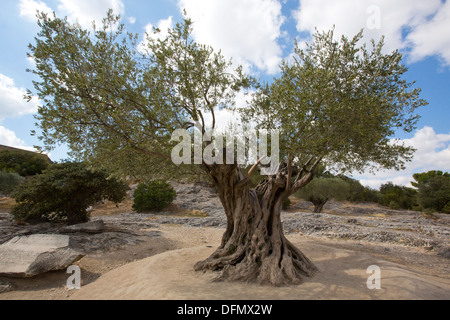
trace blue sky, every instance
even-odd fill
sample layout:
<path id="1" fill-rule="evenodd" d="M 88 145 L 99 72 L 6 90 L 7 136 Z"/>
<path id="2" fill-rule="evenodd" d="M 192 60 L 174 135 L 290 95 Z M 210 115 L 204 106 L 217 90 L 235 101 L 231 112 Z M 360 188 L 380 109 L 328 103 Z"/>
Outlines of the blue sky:
<path id="1" fill-rule="evenodd" d="M 2 46 L 0 53 L 0 144 L 29 149 L 40 142 L 29 134 L 35 128 L 33 115 L 40 103 L 35 100 L 27 104 L 22 98 L 26 88 L 32 89 L 32 75 L 24 71 L 34 64 L 26 55 L 27 47 L 38 31 L 35 16 L 36 9 L 48 12 L 55 11 L 58 16 L 67 16 L 88 29 L 92 20 L 100 21 L 109 7 L 121 15 L 129 30 L 141 34 L 155 26 L 165 29 L 180 20 L 183 8 L 194 21 L 194 36 L 196 40 L 222 50 L 223 54 L 244 67 L 247 72 L 268 81 L 278 74 L 278 64 L 291 55 L 294 39 L 302 43 L 307 42 L 315 28 L 328 31 L 334 24 L 337 36 L 343 34 L 350 36 L 365 28 L 365 41 L 385 35 L 386 39 L 386 50 L 400 49 L 404 56 L 404 63 L 410 68 L 406 76 L 409 81 L 417 81 L 417 86 L 422 88 L 422 97 L 428 101 L 429 105 L 420 109 L 419 113 L 422 117 L 415 132 L 408 134 L 400 132 L 395 136 L 418 149 L 414 159 L 403 172 L 382 171 L 374 175 L 353 175 L 364 184 L 375 188 L 388 181 L 408 186 L 413 173 L 436 169 L 450 172 L 450 36 L 450 2 L 437 0 L 274 0 L 149 0 L 5 0 L 0 2 L 0 39 Z M 51 152 L 50 157 L 56 161 L 66 157 L 66 148 L 62 146 Z M 221 118 L 225 121 L 234 116 L 222 113 Z"/>

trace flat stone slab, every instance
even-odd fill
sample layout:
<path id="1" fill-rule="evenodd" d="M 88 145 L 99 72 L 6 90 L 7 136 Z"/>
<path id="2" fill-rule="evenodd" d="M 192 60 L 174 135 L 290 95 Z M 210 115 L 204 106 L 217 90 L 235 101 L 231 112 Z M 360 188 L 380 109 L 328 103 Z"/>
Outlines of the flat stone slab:
<path id="1" fill-rule="evenodd" d="M 99 233 L 103 232 L 103 231 L 105 227 L 103 220 L 95 220 L 97 221 L 92 221 L 85 223 L 78 224 L 65 227 L 62 230 L 62 232 L 69 233 L 75 233 L 79 232 L 86 233 L 93 233 L 91 234 Z"/>
<path id="2" fill-rule="evenodd" d="M 0 246 L 0 276 L 21 277 L 30 277 L 47 272 L 52 271 L 61 270 L 66 268 L 84 256 L 70 247 L 70 237 L 66 235 L 44 235 L 36 234 L 31 236 L 16 237 Z"/>

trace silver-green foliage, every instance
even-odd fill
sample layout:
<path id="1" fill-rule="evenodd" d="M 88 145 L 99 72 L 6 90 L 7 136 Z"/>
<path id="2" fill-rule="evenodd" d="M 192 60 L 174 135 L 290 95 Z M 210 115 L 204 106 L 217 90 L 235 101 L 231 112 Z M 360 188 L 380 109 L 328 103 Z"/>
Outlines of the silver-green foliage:
<path id="1" fill-rule="evenodd" d="M 0 193 L 4 194 L 5 195 L 10 195 L 14 192 L 15 188 L 21 184 L 26 180 L 18 174 L 14 172 L 0 171 Z"/>
<path id="2" fill-rule="evenodd" d="M 324 205 L 331 199 L 340 200 L 344 200 L 348 197 L 349 191 L 349 187 L 348 183 L 343 180 L 339 178 L 316 178 L 306 186 L 298 191 L 296 194 L 297 197 L 307 200 L 313 203 L 315 207 L 315 212 L 321 212 Z"/>
<path id="3" fill-rule="evenodd" d="M 42 132 L 41 139 L 48 148 L 59 142 L 67 143 L 75 157 L 93 161 L 104 167 L 113 166 L 127 176 L 129 167 L 134 170 L 136 166 L 129 161 L 136 158 L 139 168 L 154 168 L 153 172 L 161 174 L 174 167 L 170 160 L 170 152 L 174 145 L 170 140 L 173 130 L 192 127 L 196 120 L 205 128 L 205 114 L 213 112 L 217 108 L 231 105 L 235 93 L 240 87 L 249 85 L 249 79 L 242 74 L 241 68 L 233 71 L 230 63 L 208 46 L 197 44 L 191 37 L 192 23 L 188 18 L 170 29 L 166 38 L 161 37 L 159 29 L 146 35 L 144 47 L 139 45 L 138 35 L 127 32 L 124 25 L 119 23 L 120 18 L 109 11 L 101 27 L 95 26 L 92 32 L 80 28 L 66 20 L 40 13 L 39 20 L 40 31 L 35 39 L 36 43 L 29 46 L 29 54 L 36 62 L 36 68 L 31 70 L 38 78 L 34 85 L 37 96 L 43 103 L 38 110 L 37 118 Z M 30 90 L 28 98 L 33 98 Z"/>
<path id="4" fill-rule="evenodd" d="M 315 33 L 313 41 L 303 50 L 297 44 L 292 59 L 285 61 L 281 66 L 281 75 L 271 83 L 264 86 L 256 93 L 250 108 L 243 109 L 243 116 L 246 120 L 257 123 L 260 127 L 281 129 L 282 151 L 304 162 L 310 158 L 323 158 L 327 165 L 347 171 L 382 168 L 390 168 L 401 169 L 413 156 L 413 148 L 390 140 L 399 128 L 409 133 L 414 129 L 419 117 L 415 112 L 417 108 L 428 103 L 419 98 L 420 89 L 403 79 L 407 69 L 402 63 L 402 55 L 397 51 L 385 54 L 383 50 L 383 39 L 379 42 L 372 41 L 372 48 L 360 43 L 363 36 L 362 31 L 351 39 L 344 37 L 338 41 L 334 39 L 334 32 Z"/>

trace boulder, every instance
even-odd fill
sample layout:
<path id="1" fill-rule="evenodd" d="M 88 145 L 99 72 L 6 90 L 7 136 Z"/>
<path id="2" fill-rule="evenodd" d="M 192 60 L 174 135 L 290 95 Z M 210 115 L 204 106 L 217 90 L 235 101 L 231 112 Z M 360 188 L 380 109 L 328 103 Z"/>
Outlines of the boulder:
<path id="1" fill-rule="evenodd" d="M 0 276 L 23 277 L 30 277 L 47 272 L 52 271 L 61 270 L 66 268 L 84 256 L 70 247 L 70 238 L 66 235 L 48 235 L 36 234 L 31 236 L 16 237 L 5 243 L 0 246 Z"/>
<path id="2" fill-rule="evenodd" d="M 14 291 L 14 287 L 11 283 L 5 282 L 0 281 L 0 294 L 2 293 L 11 292 L 9 291 Z"/>
<path id="3" fill-rule="evenodd" d="M 64 233 L 87 233 L 94 234 L 103 232 L 105 226 L 103 220 L 95 220 L 97 221 L 92 221 L 85 223 L 78 224 L 65 227 L 61 230 Z"/>

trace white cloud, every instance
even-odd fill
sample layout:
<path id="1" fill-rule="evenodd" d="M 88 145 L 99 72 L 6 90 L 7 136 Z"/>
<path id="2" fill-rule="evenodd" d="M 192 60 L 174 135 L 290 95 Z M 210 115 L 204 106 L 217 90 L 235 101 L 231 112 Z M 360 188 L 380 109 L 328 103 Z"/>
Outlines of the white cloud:
<path id="1" fill-rule="evenodd" d="M 0 144 L 21 149 L 23 149 L 31 151 L 37 151 L 32 147 L 26 146 L 25 142 L 17 137 L 14 132 L 2 126 L 0 126 Z"/>
<path id="2" fill-rule="evenodd" d="M 131 16 L 131 17 L 128 18 L 128 22 L 131 24 L 137 23 L 136 22 L 136 18 Z"/>
<path id="3" fill-rule="evenodd" d="M 45 2 L 37 0 L 20 0 L 19 4 L 20 16 L 24 18 L 33 22 L 34 22 L 38 19 L 36 17 L 37 11 L 42 12 L 42 11 L 46 13 L 52 13 L 52 9 L 50 7 L 49 8 Z"/>
<path id="4" fill-rule="evenodd" d="M 27 61 L 30 66 L 30 67 L 35 68 L 36 68 L 36 61 L 34 57 L 27 57 L 26 59 Z"/>
<path id="5" fill-rule="evenodd" d="M 101 24 L 102 19 L 106 16 L 108 9 L 113 9 L 114 13 L 122 15 L 125 13 L 125 6 L 121 0 L 94 0 L 96 1 L 88 0 L 59 0 L 58 11 L 67 16 L 72 20 L 77 20 L 80 25 L 85 28 L 90 28 L 93 20 L 97 24 Z"/>
<path id="6" fill-rule="evenodd" d="M 409 167 L 412 169 L 420 169 L 427 171 L 435 169 L 450 170 L 450 134 L 439 134 L 435 133 L 434 129 L 430 127 L 425 127 L 422 129 L 417 131 L 414 137 L 410 139 L 402 140 L 408 145 L 415 147 L 417 151 L 414 158 Z"/>
<path id="7" fill-rule="evenodd" d="M 399 185 L 411 186 L 410 182 L 414 173 L 425 172 L 432 170 L 438 170 L 450 172 L 450 134 L 437 134 L 432 127 L 424 127 L 416 132 L 414 136 L 410 139 L 400 140 L 408 146 L 412 146 L 417 150 L 412 161 L 406 165 L 406 170 L 402 171 L 388 170 L 378 172 L 376 175 L 353 175 L 363 184 L 378 189 L 380 185 L 389 181 Z"/>
<path id="8" fill-rule="evenodd" d="M 411 45 L 418 50 L 413 52 L 416 57 L 422 57 L 428 54 L 433 54 L 440 51 L 444 45 L 448 48 L 448 37 L 445 33 L 449 31 L 448 13 L 441 13 L 443 5 L 440 0 L 398 0 L 394 1 L 388 0 L 300 0 L 300 7 L 294 14 L 297 21 L 297 30 L 314 33 L 316 27 L 320 30 L 330 30 L 335 24 L 336 38 L 342 35 L 353 36 L 363 27 L 365 31 L 365 41 L 369 42 L 371 38 L 378 40 L 382 35 L 386 36 L 386 50 L 404 49 Z M 433 49 L 426 49 L 428 41 L 433 43 Z M 404 34 L 412 31 L 410 38 L 406 41 Z M 430 22 L 428 18 L 439 11 L 438 15 Z M 445 6 L 449 7 L 448 1 Z M 425 40 L 427 36 L 431 37 Z"/>
<path id="9" fill-rule="evenodd" d="M 407 40 L 410 42 L 413 49 L 410 55 L 412 61 L 417 61 L 429 56 L 438 55 L 446 65 L 450 65 L 450 38 L 448 35 L 450 28 L 450 1 L 441 4 L 440 8 L 436 15 L 429 21 L 423 24 L 419 25 L 407 36 Z"/>
<path id="10" fill-rule="evenodd" d="M 156 26 L 160 31 L 159 33 L 155 34 L 154 34 L 153 30 L 154 26 L 150 23 L 145 26 L 145 30 L 146 36 L 145 36 L 143 41 L 138 45 L 138 51 L 145 54 L 148 43 L 147 36 L 147 35 L 154 38 L 155 39 L 163 39 L 167 37 L 168 35 L 169 29 L 173 27 L 173 19 L 171 15 L 169 18 L 160 20 L 157 24 Z"/>
<path id="11" fill-rule="evenodd" d="M 36 112 L 38 103 L 37 99 L 33 99 L 32 101 L 28 102 L 23 98 L 27 91 L 23 88 L 20 88 L 16 86 L 13 79 L 6 76 L 0 73 L 0 121 L 6 118 L 11 117 L 16 117 L 24 115 L 31 114 Z"/>
<path id="12" fill-rule="evenodd" d="M 276 40 L 282 36 L 281 27 L 285 19 L 281 11 L 281 4 L 275 0 L 229 0 L 225 1 L 217 0 L 179 0 L 178 4 L 181 10 L 186 9 L 188 15 L 194 22 L 194 27 L 193 35 L 199 43 L 210 45 L 216 49 L 221 50 L 226 57 L 233 58 L 233 62 L 247 66 L 252 65 L 271 74 L 275 74 L 278 70 L 278 66 L 281 61 L 282 51 Z"/>
<path id="13" fill-rule="evenodd" d="M 225 131 L 230 128 L 230 123 L 234 126 L 242 125 L 242 119 L 238 111 L 233 111 L 227 108 L 220 110 L 216 109 L 214 113 L 215 119 L 215 128 L 220 131 Z M 234 98 L 235 108 L 240 109 L 247 107 L 248 103 L 247 102 L 250 98 L 252 91 L 245 93 L 245 91 L 239 91 Z M 207 128 L 212 127 L 213 119 L 211 113 L 205 113 L 204 116 Z"/>
<path id="14" fill-rule="evenodd" d="M 114 13 L 117 14 L 123 15 L 125 11 L 125 7 L 122 0 L 58 0 L 59 4 L 57 7 L 57 13 L 62 16 L 67 16 L 72 21 L 77 21 L 83 28 L 91 28 L 93 20 L 98 24 L 97 25 L 101 24 L 102 20 L 106 15 L 108 9 L 113 9 Z M 34 22 L 36 19 L 36 11 L 43 11 L 47 13 L 52 13 L 53 11 L 46 3 L 40 0 L 20 0 L 19 4 L 20 16 Z"/>

